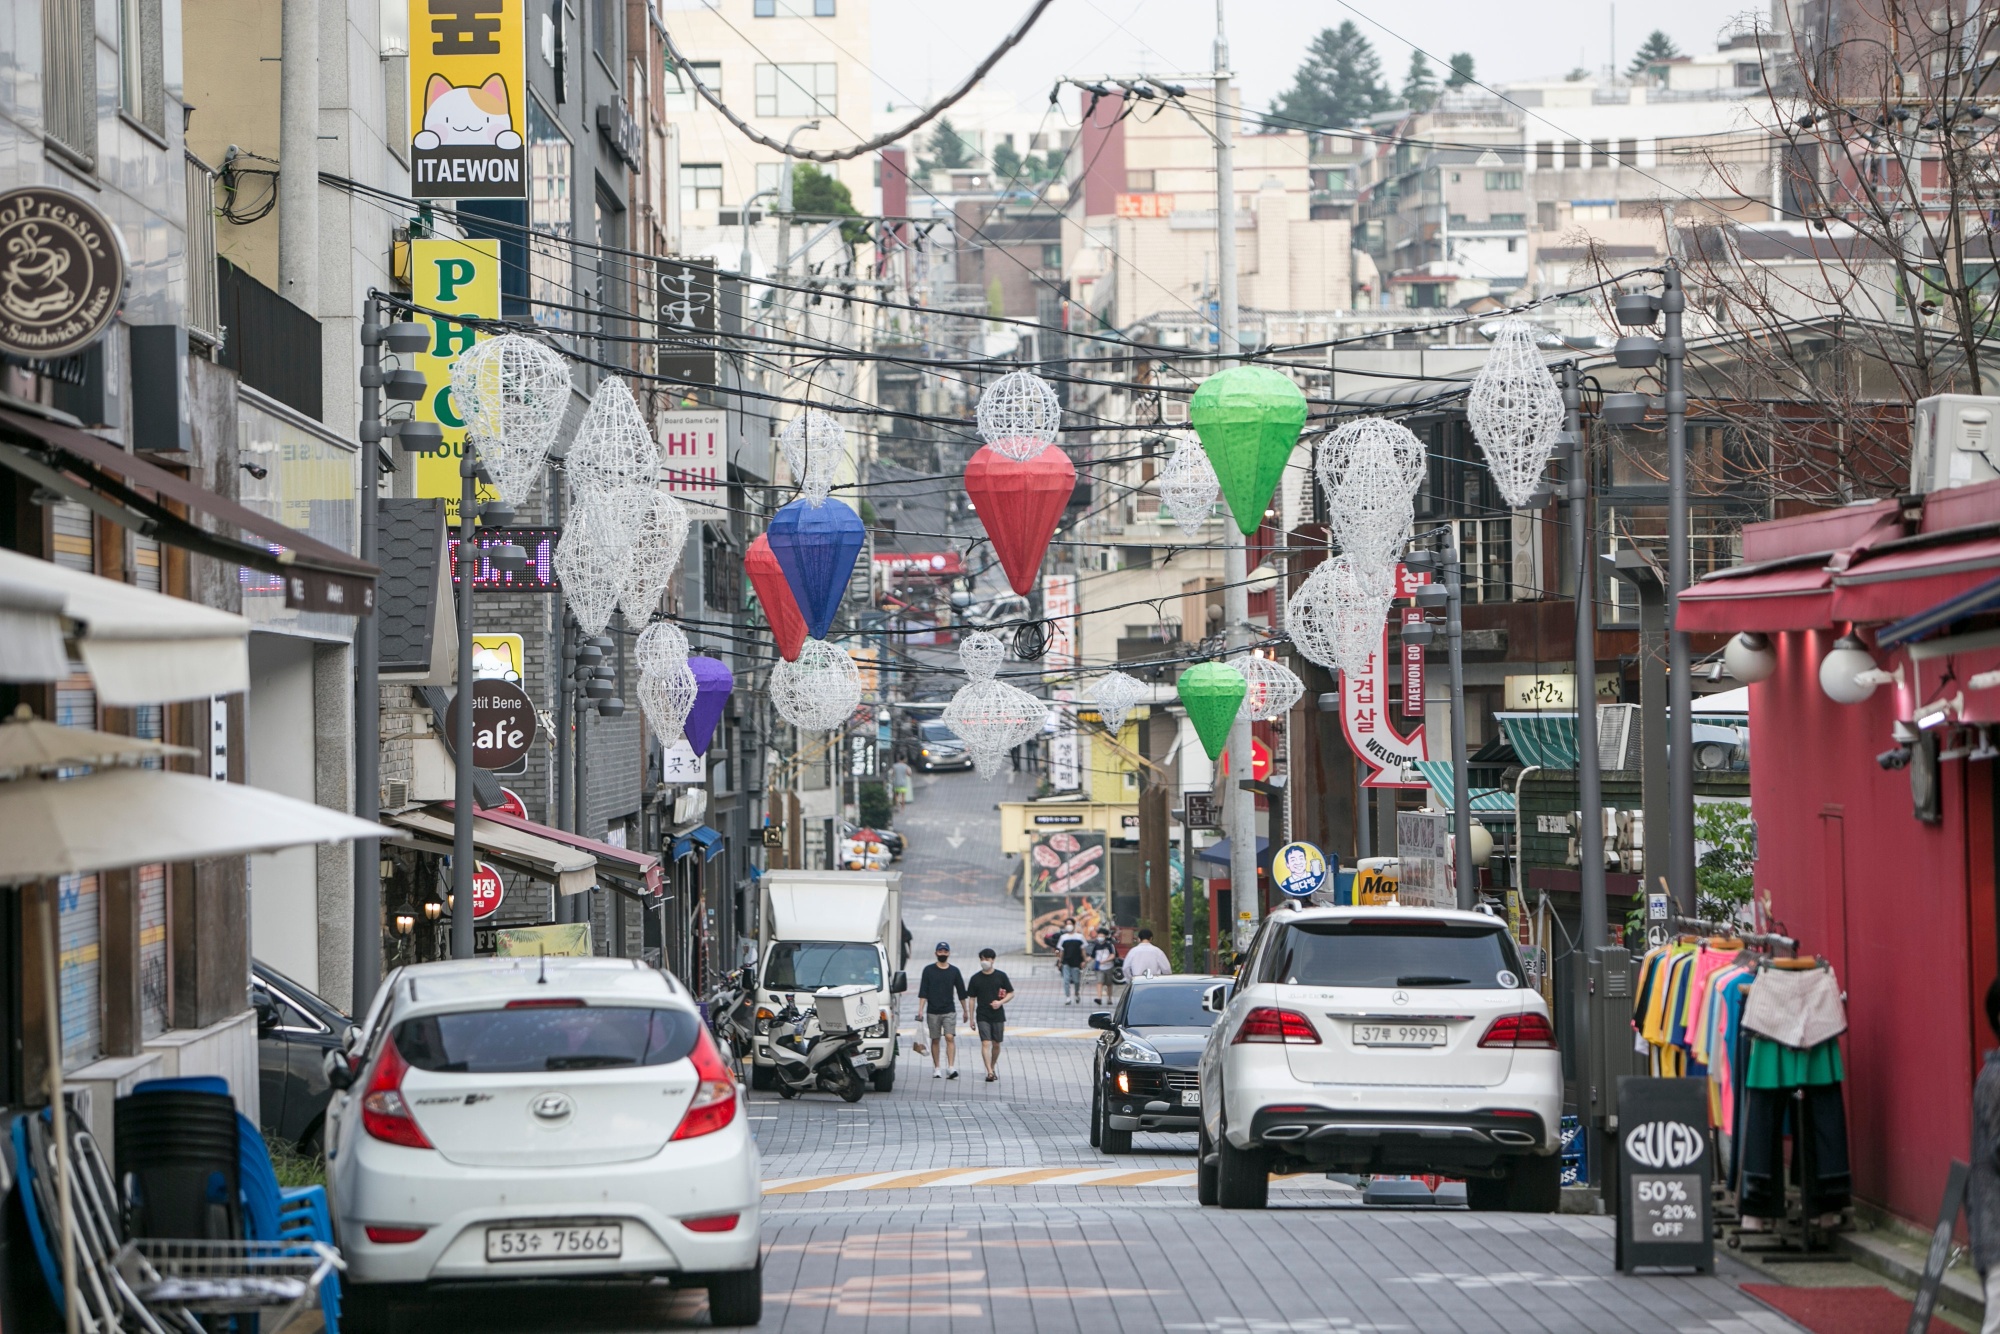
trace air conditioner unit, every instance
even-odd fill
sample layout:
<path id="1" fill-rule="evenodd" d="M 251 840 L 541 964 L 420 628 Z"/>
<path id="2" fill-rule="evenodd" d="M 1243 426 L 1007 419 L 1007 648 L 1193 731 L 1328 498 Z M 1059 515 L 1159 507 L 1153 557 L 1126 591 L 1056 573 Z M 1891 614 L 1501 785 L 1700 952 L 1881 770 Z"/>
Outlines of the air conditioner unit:
<path id="1" fill-rule="evenodd" d="M 1598 706 L 1599 768 L 1604 771 L 1619 771 L 1633 767 L 1637 755 L 1638 721 L 1638 704 L 1604 704 Z"/>
<path id="2" fill-rule="evenodd" d="M 1913 426 L 1910 489 L 1914 494 L 1954 488 L 2000 478 L 2000 397 L 1964 395 L 1939 395 L 1917 401 Z"/>

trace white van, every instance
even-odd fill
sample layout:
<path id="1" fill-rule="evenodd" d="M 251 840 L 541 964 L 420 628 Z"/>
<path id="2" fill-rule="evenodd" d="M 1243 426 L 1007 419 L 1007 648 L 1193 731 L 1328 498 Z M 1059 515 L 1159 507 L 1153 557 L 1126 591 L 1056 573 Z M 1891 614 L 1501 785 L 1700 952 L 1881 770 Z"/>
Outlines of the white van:
<path id="1" fill-rule="evenodd" d="M 789 996 L 803 999 L 822 987 L 865 986 L 865 1009 L 875 1017 L 862 1030 L 862 1054 L 872 1065 L 874 1091 L 887 1092 L 894 1087 L 898 1046 L 896 1034 L 896 996 L 906 989 L 900 904 L 900 872 L 846 871 L 771 871 L 760 879 L 759 941 L 752 1084 L 757 1090 L 775 1087 L 768 1027 Z"/>

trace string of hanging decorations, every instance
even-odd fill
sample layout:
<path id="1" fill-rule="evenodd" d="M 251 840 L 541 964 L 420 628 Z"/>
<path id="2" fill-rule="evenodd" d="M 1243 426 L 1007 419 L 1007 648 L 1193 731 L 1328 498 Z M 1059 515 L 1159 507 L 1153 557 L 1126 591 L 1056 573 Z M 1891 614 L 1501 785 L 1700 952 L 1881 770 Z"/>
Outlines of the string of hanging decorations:
<path id="1" fill-rule="evenodd" d="M 1467 394 L 1467 417 L 1500 492 L 1510 507 L 1527 506 L 1542 482 L 1544 471 L 1566 419 L 1562 397 L 1537 343 L 1534 327 L 1522 319 L 1507 319 L 1497 325 L 1489 355 Z"/>
<path id="2" fill-rule="evenodd" d="M 981 777 L 990 779 L 1007 752 L 1042 733 L 1049 705 L 1021 689 L 998 680 L 995 676 L 1007 650 L 996 636 L 977 631 L 962 642 L 960 653 L 961 663 L 969 679 L 953 696 L 943 712 L 943 720 L 965 744 Z"/>
<path id="3" fill-rule="evenodd" d="M 529 500 L 569 406 L 572 389 L 570 363 L 544 343 L 520 334 L 509 333 L 478 341 L 454 360 L 450 378 L 452 400 L 504 504 L 517 508 Z"/>

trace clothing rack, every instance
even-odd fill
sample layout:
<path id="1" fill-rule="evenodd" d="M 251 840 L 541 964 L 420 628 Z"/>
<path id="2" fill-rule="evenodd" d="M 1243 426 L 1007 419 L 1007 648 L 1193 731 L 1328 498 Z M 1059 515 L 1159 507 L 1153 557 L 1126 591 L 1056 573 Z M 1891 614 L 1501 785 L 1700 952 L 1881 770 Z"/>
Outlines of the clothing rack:
<path id="1" fill-rule="evenodd" d="M 1666 919 L 1670 927 L 1689 928 L 1699 933 L 1741 940 L 1748 944 L 1775 951 L 1784 951 L 1796 957 L 1799 942 L 1794 938 L 1778 934 L 1747 931 L 1735 924 L 1673 914 Z"/>

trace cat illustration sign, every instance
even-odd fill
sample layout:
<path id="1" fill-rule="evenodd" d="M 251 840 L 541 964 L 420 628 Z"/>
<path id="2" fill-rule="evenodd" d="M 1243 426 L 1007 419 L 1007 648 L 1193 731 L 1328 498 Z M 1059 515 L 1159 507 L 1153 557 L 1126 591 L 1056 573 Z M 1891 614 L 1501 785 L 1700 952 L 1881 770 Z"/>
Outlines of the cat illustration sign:
<path id="1" fill-rule="evenodd" d="M 525 198 L 525 0 L 409 0 L 411 45 L 409 64 L 412 195 L 419 198 Z"/>

